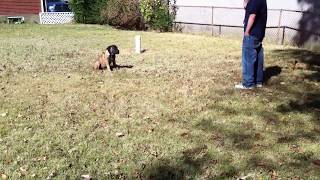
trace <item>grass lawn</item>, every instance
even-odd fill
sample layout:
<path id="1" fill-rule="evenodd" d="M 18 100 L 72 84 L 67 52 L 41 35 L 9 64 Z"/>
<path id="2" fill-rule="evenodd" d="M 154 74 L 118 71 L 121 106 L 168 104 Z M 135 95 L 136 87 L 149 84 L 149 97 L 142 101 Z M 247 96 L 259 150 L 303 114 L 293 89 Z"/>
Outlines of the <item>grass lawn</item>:
<path id="1" fill-rule="evenodd" d="M 51 26 L 29 25 L 0 25 L 0 173 L 3 179 L 80 179 L 81 175 L 89 175 L 95 179 L 234 179 L 244 176 L 254 179 L 320 179 L 320 167 L 313 162 L 320 158 L 320 53 L 289 47 L 265 44 L 267 83 L 264 88 L 251 91 L 242 91 L 234 90 L 234 84 L 241 81 L 241 40 L 186 34 L 122 31 L 103 26 L 83 25 Z M 133 69 L 123 68 L 110 73 L 106 72 L 94 72 L 92 66 L 97 56 L 109 44 L 117 44 L 120 50 L 119 65 L 132 65 Z M 135 34 L 141 34 L 145 53 L 138 55 L 134 53 L 134 38 Z M 299 61 L 294 71 L 294 61 Z"/>

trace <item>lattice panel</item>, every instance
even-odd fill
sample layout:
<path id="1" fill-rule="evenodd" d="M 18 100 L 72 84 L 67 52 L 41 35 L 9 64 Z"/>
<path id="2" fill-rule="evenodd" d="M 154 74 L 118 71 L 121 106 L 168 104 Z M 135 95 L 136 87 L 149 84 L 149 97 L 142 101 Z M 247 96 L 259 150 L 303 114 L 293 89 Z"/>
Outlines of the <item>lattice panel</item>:
<path id="1" fill-rule="evenodd" d="M 73 22 L 74 18 L 74 13 L 72 12 L 44 12 L 39 14 L 40 18 L 40 23 L 43 24 L 64 24 Z"/>

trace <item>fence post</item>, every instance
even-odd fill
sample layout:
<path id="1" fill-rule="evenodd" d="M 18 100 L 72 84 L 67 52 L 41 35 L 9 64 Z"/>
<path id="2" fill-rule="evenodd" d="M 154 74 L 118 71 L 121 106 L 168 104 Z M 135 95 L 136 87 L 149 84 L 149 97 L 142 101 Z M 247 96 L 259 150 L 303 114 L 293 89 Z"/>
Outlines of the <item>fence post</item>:
<path id="1" fill-rule="evenodd" d="M 222 25 L 219 25 L 219 37 L 222 33 Z"/>
<path id="2" fill-rule="evenodd" d="M 283 26 L 283 31 L 282 38 L 281 45 L 284 45 L 285 36 L 285 32 L 286 28 L 287 27 Z"/>
<path id="3" fill-rule="evenodd" d="M 214 33 L 214 8 L 212 5 L 211 10 L 212 10 L 211 14 L 212 12 L 211 23 L 211 34 L 213 37 Z"/>
<path id="4" fill-rule="evenodd" d="M 280 9 L 279 19 L 278 24 L 278 30 L 277 35 L 278 43 L 280 39 L 280 35 L 281 25 L 282 19 L 283 9 Z"/>
<path id="5" fill-rule="evenodd" d="M 39 12 L 39 23 L 42 24 L 42 16 L 43 12 Z"/>
<path id="6" fill-rule="evenodd" d="M 44 4 L 43 0 L 41 0 L 41 11 L 43 14 L 44 10 Z"/>

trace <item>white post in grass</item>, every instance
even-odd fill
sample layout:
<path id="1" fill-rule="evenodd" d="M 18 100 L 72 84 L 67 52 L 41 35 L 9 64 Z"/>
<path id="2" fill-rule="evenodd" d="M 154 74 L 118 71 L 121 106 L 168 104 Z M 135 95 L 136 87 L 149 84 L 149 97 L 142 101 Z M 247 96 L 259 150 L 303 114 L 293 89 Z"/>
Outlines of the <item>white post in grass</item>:
<path id="1" fill-rule="evenodd" d="M 141 53 L 141 36 L 140 35 L 136 35 L 135 38 L 135 52 L 139 54 Z"/>

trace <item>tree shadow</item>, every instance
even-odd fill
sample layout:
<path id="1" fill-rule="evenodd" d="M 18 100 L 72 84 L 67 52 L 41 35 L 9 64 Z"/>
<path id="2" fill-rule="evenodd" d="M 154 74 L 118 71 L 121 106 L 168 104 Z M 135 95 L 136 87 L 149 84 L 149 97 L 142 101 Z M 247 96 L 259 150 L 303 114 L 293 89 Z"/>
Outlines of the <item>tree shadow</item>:
<path id="1" fill-rule="evenodd" d="M 286 134 L 282 135 L 277 139 L 277 143 L 290 143 L 295 142 L 300 139 L 305 139 L 309 140 L 313 142 L 317 142 L 318 138 L 317 139 L 318 134 L 314 132 L 306 132 L 302 130 L 298 131 L 293 134 Z"/>
<path id="2" fill-rule="evenodd" d="M 213 165 L 217 163 L 217 160 L 208 153 L 208 147 L 205 145 L 200 145 L 197 147 L 192 148 L 181 152 L 181 157 L 168 158 L 164 159 L 157 159 L 156 161 L 152 162 L 139 172 L 139 179 L 158 180 L 177 180 L 194 178 L 199 174 L 203 173 L 204 167 L 208 165 Z"/>
<path id="3" fill-rule="evenodd" d="M 284 113 L 294 110 L 295 111 L 304 112 L 308 111 L 309 112 L 315 112 L 320 111 L 320 101 L 319 94 L 308 94 L 304 96 L 299 98 L 299 99 L 294 101 L 290 101 L 288 104 L 282 105 L 278 107 L 278 111 Z"/>
<path id="4" fill-rule="evenodd" d="M 236 124 L 237 128 L 228 128 L 223 126 L 223 124 L 218 124 L 215 120 L 211 119 L 202 119 L 199 123 L 195 125 L 195 128 L 200 129 L 208 133 L 212 134 L 211 139 L 212 137 L 212 140 L 216 146 L 230 146 L 234 149 L 242 151 L 246 151 L 251 149 L 254 148 L 256 142 L 263 139 L 263 138 L 260 133 L 250 129 L 254 128 L 252 123 L 250 123 Z"/>
<path id="5" fill-rule="evenodd" d="M 276 162 L 273 161 L 275 160 L 269 159 L 261 155 L 257 154 L 255 155 L 254 155 L 250 158 L 249 158 L 247 162 L 247 166 L 250 168 L 258 168 L 263 169 L 270 172 L 278 168 L 278 166 Z"/>
<path id="6" fill-rule="evenodd" d="M 298 71 L 301 81 L 297 81 L 301 87 L 301 89 L 305 89 L 304 91 L 297 89 L 293 89 L 288 86 L 283 87 L 282 91 L 287 93 L 293 96 L 295 98 L 288 102 L 284 103 L 277 107 L 277 111 L 281 113 L 297 112 L 313 114 L 316 122 L 319 121 L 318 117 L 320 117 L 320 92 L 315 92 L 313 84 L 319 82 L 320 78 L 320 53 L 312 51 L 301 49 L 286 49 L 282 50 L 277 50 L 273 51 L 274 55 L 282 57 L 286 60 L 292 60 L 292 67 L 290 71 L 289 71 L 294 77 L 295 71 L 300 70 Z"/>
<path id="7" fill-rule="evenodd" d="M 313 122 L 320 125 L 320 93 L 307 93 L 303 94 L 295 92 L 291 93 L 295 96 L 295 100 L 291 100 L 287 103 L 283 103 L 277 107 L 277 111 L 283 114 L 286 114 L 292 112 L 297 112 L 305 114 L 308 114 L 313 116 Z"/>
<path id="8" fill-rule="evenodd" d="M 299 141 L 309 142 L 315 144 L 319 141 L 320 130 L 317 125 L 320 125 L 320 92 L 314 91 L 315 86 L 313 85 L 316 81 L 315 77 L 319 77 L 320 72 L 317 68 L 319 61 L 319 53 L 298 49 L 289 49 L 285 50 L 276 50 L 271 53 L 285 62 L 278 66 L 267 67 L 265 73 L 267 83 L 272 77 L 281 75 L 281 80 L 287 81 L 285 85 L 272 86 L 262 90 L 246 92 L 237 92 L 233 90 L 217 90 L 205 96 L 208 102 L 205 111 L 214 112 L 213 117 L 197 119 L 197 123 L 191 125 L 190 129 L 194 129 L 198 134 L 205 134 L 206 137 L 199 137 L 199 139 L 208 138 L 203 142 L 199 142 L 198 146 L 178 153 L 176 156 L 159 159 L 148 163 L 144 169 L 140 169 L 140 179 L 174 179 L 196 179 L 202 177 L 206 177 L 202 179 L 234 179 L 245 173 L 251 172 L 257 170 L 266 173 L 281 171 L 284 169 L 294 170 L 296 174 L 301 175 L 310 170 L 313 171 L 312 162 L 316 157 L 311 151 L 302 151 L 299 146 Z M 232 99 L 228 98 L 224 101 L 225 97 L 245 98 L 250 98 L 267 103 L 275 104 L 277 105 L 269 109 L 260 108 L 248 106 L 233 106 Z M 302 76 L 309 81 L 296 82 L 290 77 L 298 70 L 288 69 L 284 67 L 294 65 L 295 61 L 306 66 L 303 66 L 302 73 L 296 73 L 300 76 Z M 239 166 L 232 164 L 239 159 L 221 160 L 229 153 L 241 154 L 245 156 Z M 273 156 L 267 156 L 265 152 L 273 151 L 279 148 L 290 148 L 281 154 Z M 257 117 L 257 123 L 244 121 L 246 117 Z M 282 115 L 292 113 L 297 114 L 303 114 L 307 116 L 286 116 L 282 119 Z M 209 150 L 213 148 L 219 149 L 219 153 L 216 153 L 213 157 Z M 235 123 L 226 125 L 220 119 L 229 120 Z M 314 129 L 304 129 L 302 128 L 310 125 L 314 125 Z M 267 127 L 255 129 L 257 124 Z M 305 75 L 304 70 L 314 74 Z M 239 117 L 244 119 L 235 120 L 234 117 Z M 306 117 L 306 119 L 300 119 L 300 117 Z M 189 136 L 198 136 L 194 134 Z M 272 141 L 269 140 L 271 136 Z"/>
<path id="9" fill-rule="evenodd" d="M 300 46 L 304 45 L 307 42 L 313 38 L 315 39 L 312 40 L 317 40 L 316 38 L 320 38 L 318 37 L 313 35 L 311 32 L 318 33 L 320 32 L 320 6 L 320 1 L 318 0 L 298 0 L 298 3 L 302 4 L 306 4 L 309 5 L 307 12 L 311 12 L 309 13 L 303 13 L 303 15 L 299 22 L 299 29 L 302 31 L 294 37 L 295 42 Z"/>
<path id="10" fill-rule="evenodd" d="M 255 170 L 261 170 L 265 172 L 272 172 L 282 168 L 287 169 L 299 169 L 300 173 L 306 170 L 314 158 L 314 154 L 308 151 L 304 152 L 290 153 L 286 154 L 287 157 L 279 157 L 280 159 L 271 158 L 260 152 L 272 150 L 280 144 L 287 144 L 291 146 L 299 139 L 303 138 L 318 142 L 318 134 L 311 132 L 306 132 L 300 131 L 289 136 L 280 136 L 275 144 L 269 143 L 265 145 L 260 144 L 263 139 L 262 135 L 258 132 L 254 131 L 240 130 L 243 129 L 252 129 L 253 127 L 250 128 L 250 124 L 246 124 L 241 128 L 228 128 L 221 124 L 214 123 L 215 121 L 211 119 L 205 119 L 195 126 L 195 127 L 204 131 L 212 134 L 211 141 L 218 141 L 219 147 L 225 149 L 230 152 L 239 153 L 239 151 L 246 153 L 248 158 L 244 159 L 243 166 L 235 167 L 233 164 L 233 159 L 224 158 L 224 153 L 220 154 L 220 153 L 213 155 L 209 152 L 210 148 L 206 145 L 199 145 L 193 148 L 182 151 L 176 156 L 169 158 L 160 158 L 148 163 L 143 169 L 138 170 L 138 175 L 132 179 L 163 180 L 198 179 L 234 179 L 242 175 L 241 174 Z M 281 158 L 291 160 L 279 165 Z M 227 142 L 227 144 L 221 143 L 222 142 Z M 297 148 L 297 152 L 299 147 L 292 147 Z"/>
<path id="11" fill-rule="evenodd" d="M 160 159 L 152 165 L 143 170 L 139 176 L 140 176 L 139 179 L 158 180 L 176 180 L 185 179 L 185 174 L 184 170 L 180 167 L 172 165 L 169 164 L 173 163 L 168 159 Z"/>
<path id="12" fill-rule="evenodd" d="M 291 63 L 295 63 L 295 61 L 297 61 L 296 63 L 301 62 L 299 63 L 303 63 L 309 66 L 309 69 L 313 69 L 311 68 L 317 69 L 317 68 L 313 66 L 320 66 L 320 53 L 318 52 L 302 49 L 284 49 L 280 50 L 274 50 L 273 53 L 277 56 L 283 57 L 283 59 L 290 59 L 295 60 Z"/>

